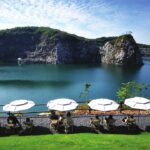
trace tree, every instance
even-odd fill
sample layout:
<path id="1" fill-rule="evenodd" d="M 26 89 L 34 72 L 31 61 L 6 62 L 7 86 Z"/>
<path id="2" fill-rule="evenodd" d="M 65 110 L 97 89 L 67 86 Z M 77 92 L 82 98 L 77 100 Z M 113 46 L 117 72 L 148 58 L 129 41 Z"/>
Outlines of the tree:
<path id="1" fill-rule="evenodd" d="M 90 85 L 92 84 L 86 83 L 84 85 L 84 90 L 81 92 L 79 97 L 82 98 L 82 97 L 86 99 L 87 101 L 87 97 L 89 93 L 89 88 L 92 86 Z"/>
<path id="2" fill-rule="evenodd" d="M 126 98 L 129 98 L 137 96 L 143 96 L 142 94 L 144 90 L 147 90 L 150 86 L 150 84 L 143 84 L 145 83 L 140 84 L 135 82 L 128 82 L 126 83 L 122 83 L 121 87 L 118 89 L 117 94 L 118 100 L 119 102 L 123 102 Z"/>

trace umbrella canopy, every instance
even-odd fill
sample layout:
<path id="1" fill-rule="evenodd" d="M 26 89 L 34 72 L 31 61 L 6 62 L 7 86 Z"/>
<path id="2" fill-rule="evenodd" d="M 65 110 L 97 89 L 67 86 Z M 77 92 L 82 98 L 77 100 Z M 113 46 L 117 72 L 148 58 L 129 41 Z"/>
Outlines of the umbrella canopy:
<path id="1" fill-rule="evenodd" d="M 63 98 L 59 98 L 61 99 L 57 99 L 49 101 L 47 104 L 48 109 L 52 110 L 63 111 L 67 111 L 75 109 L 78 105 L 79 104 L 75 101 L 71 99 Z"/>
<path id="2" fill-rule="evenodd" d="M 94 99 L 96 100 L 92 100 L 87 104 L 89 105 L 91 109 L 97 110 L 106 111 L 116 110 L 119 106 L 119 104 L 112 100 L 106 99 Z"/>
<path id="3" fill-rule="evenodd" d="M 14 112 L 28 109 L 34 106 L 36 104 L 32 101 L 26 100 L 17 100 L 13 101 L 11 103 L 7 104 L 4 106 L 3 105 L 3 110 L 6 111 Z"/>
<path id="4" fill-rule="evenodd" d="M 128 106 L 132 108 L 139 109 L 147 110 L 150 109 L 150 100 L 142 97 L 133 97 L 135 98 L 130 98 L 125 100 L 124 104 L 126 104 Z"/>

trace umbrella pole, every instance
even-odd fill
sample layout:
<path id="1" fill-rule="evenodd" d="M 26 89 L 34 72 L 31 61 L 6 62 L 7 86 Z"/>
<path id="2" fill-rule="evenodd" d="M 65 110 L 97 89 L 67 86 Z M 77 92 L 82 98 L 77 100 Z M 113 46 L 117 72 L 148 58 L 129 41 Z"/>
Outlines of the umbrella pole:
<path id="1" fill-rule="evenodd" d="M 140 110 L 139 108 L 138 120 L 138 125 L 140 121 L 139 120 L 140 116 L 139 118 L 140 114 Z"/>
<path id="2" fill-rule="evenodd" d="M 20 115 L 20 125 L 21 123 L 21 113 Z"/>
<path id="3" fill-rule="evenodd" d="M 19 113 L 20 119 L 19 117 L 20 121 L 20 126 L 22 121 L 21 120 L 22 113 L 20 111 Z"/>
<path id="4" fill-rule="evenodd" d="M 102 126 L 103 124 L 103 112 L 102 114 Z"/>
<path id="5" fill-rule="evenodd" d="M 102 115 L 102 125 L 104 125 L 104 121 L 103 118 L 104 120 L 105 111 L 104 111 Z"/>

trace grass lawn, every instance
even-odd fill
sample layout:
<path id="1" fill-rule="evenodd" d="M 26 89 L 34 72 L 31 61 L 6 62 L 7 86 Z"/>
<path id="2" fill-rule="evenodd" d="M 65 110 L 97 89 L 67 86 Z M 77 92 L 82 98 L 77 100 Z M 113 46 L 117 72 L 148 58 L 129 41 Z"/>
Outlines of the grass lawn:
<path id="1" fill-rule="evenodd" d="M 144 133 L 137 135 L 129 135 L 109 134 L 99 134 L 83 133 L 81 134 L 72 134 L 64 135 L 66 134 L 47 135 L 27 136 L 18 136 L 0 137 L 0 150 L 149 150 L 150 148 L 150 133 Z"/>

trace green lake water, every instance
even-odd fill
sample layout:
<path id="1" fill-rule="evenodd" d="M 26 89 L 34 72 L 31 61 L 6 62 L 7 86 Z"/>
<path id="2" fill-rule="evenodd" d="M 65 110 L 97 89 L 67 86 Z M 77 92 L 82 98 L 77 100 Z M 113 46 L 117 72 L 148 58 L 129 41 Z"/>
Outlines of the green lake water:
<path id="1" fill-rule="evenodd" d="M 86 99 L 79 97 L 84 88 L 84 83 L 89 82 L 91 85 L 87 99 L 103 98 L 108 98 L 116 100 L 116 91 L 120 86 L 122 82 L 135 81 L 139 83 L 150 83 L 150 61 L 146 60 L 143 66 L 139 68 L 128 68 L 119 66 L 111 65 L 50 65 L 42 64 L 24 65 L 20 66 L 16 65 L 0 65 L 0 104 L 2 105 L 16 99 L 29 99 L 34 101 L 38 104 L 45 103 L 49 100 L 64 97 L 74 99 L 77 101 L 85 101 Z M 145 94 L 150 97 L 150 91 L 147 91 Z"/>

